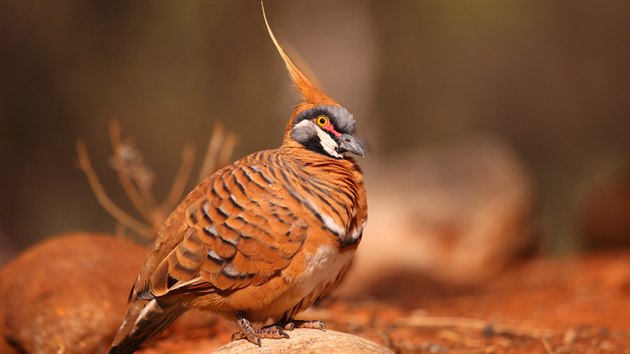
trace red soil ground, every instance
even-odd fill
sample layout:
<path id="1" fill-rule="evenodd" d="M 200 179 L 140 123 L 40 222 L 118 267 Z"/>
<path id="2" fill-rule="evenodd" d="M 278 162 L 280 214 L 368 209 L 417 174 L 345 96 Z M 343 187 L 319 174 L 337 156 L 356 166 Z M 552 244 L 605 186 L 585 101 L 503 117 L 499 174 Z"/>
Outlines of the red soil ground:
<path id="1" fill-rule="evenodd" d="M 450 287 L 430 282 L 412 274 L 397 276 L 383 282 L 362 299 L 327 299 L 317 307 L 306 312 L 303 317 L 325 320 L 329 328 L 366 338 L 402 353 L 630 353 L 630 251 L 619 251 L 560 259 L 534 259 L 512 267 L 485 284 L 466 289 Z M 164 353 L 168 352 L 193 353 L 215 349 L 228 342 L 237 326 L 227 321 L 197 315 L 183 320 L 144 353 Z"/>

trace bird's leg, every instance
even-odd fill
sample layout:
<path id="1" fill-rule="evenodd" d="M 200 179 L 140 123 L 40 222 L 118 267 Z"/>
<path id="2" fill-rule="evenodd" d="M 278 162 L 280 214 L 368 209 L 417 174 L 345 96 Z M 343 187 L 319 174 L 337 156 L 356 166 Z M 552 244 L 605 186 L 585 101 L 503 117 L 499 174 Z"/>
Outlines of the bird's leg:
<path id="1" fill-rule="evenodd" d="M 303 320 L 289 320 L 284 323 L 283 329 L 290 331 L 296 328 L 305 328 L 314 329 L 325 330 L 326 326 L 324 322 L 319 320 L 311 320 L 307 321 Z"/>
<path id="2" fill-rule="evenodd" d="M 259 329 L 254 329 L 249 320 L 247 320 L 242 312 L 237 312 L 236 314 L 237 322 L 241 328 L 241 332 L 237 332 L 232 335 L 232 340 L 246 339 L 250 342 L 259 346 L 261 345 L 261 338 L 274 339 L 289 338 L 288 334 L 284 332 L 283 328 L 276 325 L 267 326 Z"/>

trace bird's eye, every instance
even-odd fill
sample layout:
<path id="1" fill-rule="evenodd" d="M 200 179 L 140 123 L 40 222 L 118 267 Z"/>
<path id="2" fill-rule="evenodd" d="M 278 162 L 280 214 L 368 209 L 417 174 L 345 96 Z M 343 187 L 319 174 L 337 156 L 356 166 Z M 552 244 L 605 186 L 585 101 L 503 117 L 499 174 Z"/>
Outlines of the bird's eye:
<path id="1" fill-rule="evenodd" d="M 323 127 L 327 125 L 329 121 L 327 117 L 323 115 L 321 115 L 316 118 L 316 122 L 319 126 Z"/>

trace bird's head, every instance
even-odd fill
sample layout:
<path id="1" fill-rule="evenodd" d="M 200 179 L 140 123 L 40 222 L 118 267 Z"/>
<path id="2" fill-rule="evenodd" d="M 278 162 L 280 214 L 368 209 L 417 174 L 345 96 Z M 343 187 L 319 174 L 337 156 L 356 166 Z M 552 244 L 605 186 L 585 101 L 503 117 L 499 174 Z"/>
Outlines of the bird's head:
<path id="1" fill-rule="evenodd" d="M 348 152 L 365 157 L 365 151 L 362 145 L 354 136 L 355 128 L 355 121 L 351 113 L 327 95 L 301 72 L 285 52 L 276 39 L 267 21 L 263 6 L 263 15 L 270 36 L 289 72 L 291 78 L 303 97 L 303 101 L 296 106 L 286 127 L 283 145 L 291 145 L 298 144 L 307 149 L 337 159 L 343 159 L 343 153 Z"/>

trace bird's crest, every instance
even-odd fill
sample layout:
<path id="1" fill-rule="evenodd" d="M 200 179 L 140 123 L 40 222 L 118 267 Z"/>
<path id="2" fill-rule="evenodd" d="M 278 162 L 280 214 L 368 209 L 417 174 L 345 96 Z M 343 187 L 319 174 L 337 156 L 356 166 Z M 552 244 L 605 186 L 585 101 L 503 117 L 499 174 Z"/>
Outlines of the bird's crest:
<path id="1" fill-rule="evenodd" d="M 261 0 L 261 4 L 263 16 L 269 35 L 284 62 L 292 80 L 302 95 L 304 100 L 295 107 L 292 117 L 287 126 L 287 130 L 291 128 L 293 120 L 298 113 L 315 107 L 321 105 L 338 106 L 339 104 L 325 93 L 316 85 L 301 71 L 297 67 L 279 43 L 273 33 L 266 17 L 264 6 Z"/>

